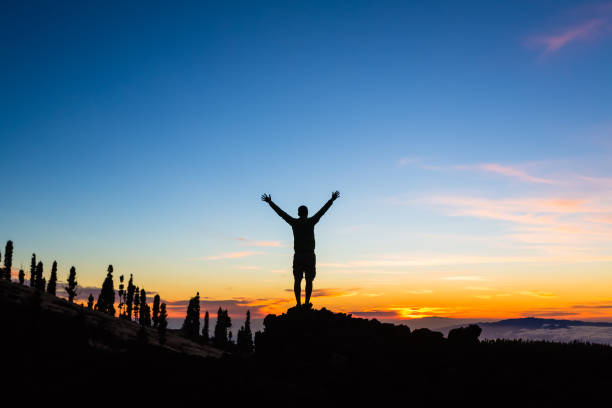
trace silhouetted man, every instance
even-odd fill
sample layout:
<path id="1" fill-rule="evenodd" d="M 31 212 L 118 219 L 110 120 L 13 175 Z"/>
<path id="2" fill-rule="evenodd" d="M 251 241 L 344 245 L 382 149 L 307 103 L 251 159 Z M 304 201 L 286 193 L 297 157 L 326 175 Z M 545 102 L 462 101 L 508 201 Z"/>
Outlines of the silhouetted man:
<path id="1" fill-rule="evenodd" d="M 294 218 L 290 216 L 275 204 L 272 200 L 270 195 L 264 194 L 260 198 L 269 204 L 279 216 L 285 220 L 292 228 L 294 236 L 294 256 L 293 260 L 294 290 L 297 308 L 301 306 L 301 282 L 304 275 L 306 280 L 305 295 L 305 307 L 311 307 L 310 300 L 312 292 L 312 283 L 316 275 L 316 259 L 314 249 L 315 249 L 314 226 L 331 206 L 334 200 L 339 197 L 339 192 L 335 191 L 325 205 L 312 217 L 308 219 L 308 211 L 307 207 L 303 205 L 298 208 L 298 212 L 299 218 Z"/>

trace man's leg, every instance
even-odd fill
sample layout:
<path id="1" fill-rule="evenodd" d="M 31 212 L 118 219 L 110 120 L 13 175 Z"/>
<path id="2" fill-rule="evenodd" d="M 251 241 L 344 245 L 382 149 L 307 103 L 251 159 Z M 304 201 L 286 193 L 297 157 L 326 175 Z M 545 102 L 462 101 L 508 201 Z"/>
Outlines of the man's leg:
<path id="1" fill-rule="evenodd" d="M 299 276 L 295 272 L 294 275 L 294 292 L 296 300 L 296 304 L 299 308 L 301 305 L 301 283 L 302 277 L 300 272 Z"/>
<path id="2" fill-rule="evenodd" d="M 306 284 L 305 289 L 305 304 L 307 307 L 311 307 L 310 300 L 313 288 L 313 281 L 316 275 L 316 258 L 313 252 L 311 263 L 305 273 Z"/>
<path id="3" fill-rule="evenodd" d="M 313 284 L 312 286 L 313 281 L 312 278 L 308 277 L 306 278 L 305 293 L 305 305 L 308 305 L 310 302 L 310 300 L 312 292 Z"/>

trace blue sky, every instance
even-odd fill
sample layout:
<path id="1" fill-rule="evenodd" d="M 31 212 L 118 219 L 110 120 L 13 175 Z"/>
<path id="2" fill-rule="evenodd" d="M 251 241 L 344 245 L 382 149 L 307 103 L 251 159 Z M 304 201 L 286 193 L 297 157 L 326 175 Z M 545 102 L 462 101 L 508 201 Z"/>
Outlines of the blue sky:
<path id="1" fill-rule="evenodd" d="M 195 287 L 213 297 L 288 298 L 291 232 L 258 198 L 267 191 L 279 205 L 292 214 L 304 203 L 314 212 L 336 188 L 343 194 L 318 226 L 319 287 L 355 295 L 348 300 L 326 299 L 336 308 L 385 311 L 420 306 L 439 309 L 431 313 L 477 315 L 522 313 L 529 305 L 519 293 L 551 294 L 540 307 L 567 309 L 575 300 L 609 300 L 594 287 L 612 288 L 608 275 L 612 233 L 609 226 L 612 135 L 612 2 L 523 2 L 307 2 L 227 2 L 96 4 L 75 2 L 5 3 L 0 18 L 2 37 L 0 129 L 5 199 L 1 207 L 2 238 L 15 240 L 17 264 L 27 265 L 32 252 L 67 269 L 76 263 L 83 282 L 93 285 L 101 281 L 108 262 L 120 273 L 135 273 L 151 290 L 168 291 L 173 298 L 187 298 Z M 462 287 L 440 287 L 440 278 L 477 277 L 488 281 L 487 288 L 518 300 L 471 305 L 495 297 Z M 575 299 L 568 292 L 573 275 L 586 270 L 592 290 Z M 549 285 L 552 270 L 566 270 L 567 286 Z M 561 267 L 546 257 L 581 253 Z M 515 270 L 501 261 L 503 257 L 524 257 Z M 423 259 L 439 259 L 433 270 L 422 266 Z M 496 261 L 466 260 L 475 257 L 498 257 Z M 574 211 L 550 210 L 563 206 L 567 201 Z M 417 293 L 399 294 L 399 285 Z M 423 300 L 423 293 L 441 296 Z"/>

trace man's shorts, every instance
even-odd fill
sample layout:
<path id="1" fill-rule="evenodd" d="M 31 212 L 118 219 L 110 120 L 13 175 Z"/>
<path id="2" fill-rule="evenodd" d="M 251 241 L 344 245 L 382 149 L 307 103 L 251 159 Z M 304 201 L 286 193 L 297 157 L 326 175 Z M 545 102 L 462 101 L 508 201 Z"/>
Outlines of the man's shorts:
<path id="1" fill-rule="evenodd" d="M 293 269 L 294 279 L 301 280 L 304 275 L 307 280 L 314 280 L 316 273 L 316 257 L 314 253 L 295 253 L 293 260 Z"/>

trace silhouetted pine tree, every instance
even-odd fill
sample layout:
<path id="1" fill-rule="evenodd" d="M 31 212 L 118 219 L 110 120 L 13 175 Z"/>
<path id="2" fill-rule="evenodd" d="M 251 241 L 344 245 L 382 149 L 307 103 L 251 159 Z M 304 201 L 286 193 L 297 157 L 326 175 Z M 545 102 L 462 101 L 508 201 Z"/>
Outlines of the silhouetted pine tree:
<path id="1" fill-rule="evenodd" d="M 87 308 L 91 310 L 93 310 L 94 306 L 94 298 L 91 292 L 88 298 Z"/>
<path id="2" fill-rule="evenodd" d="M 159 294 L 156 294 L 154 298 L 153 306 L 152 311 L 152 315 L 153 327 L 158 327 L 159 323 L 159 317 L 160 309 L 159 311 L 160 305 L 160 298 Z"/>
<path id="3" fill-rule="evenodd" d="M 244 344 L 244 338 L 243 340 L 244 335 L 243 330 L 244 330 L 244 326 L 242 326 L 238 329 L 236 342 L 238 349 L 241 351 L 245 351 L 243 350 Z"/>
<path id="4" fill-rule="evenodd" d="M 140 318 L 139 323 L 143 326 L 147 327 L 151 327 L 152 323 L 151 322 L 151 311 L 150 306 L 146 303 L 141 303 Z"/>
<path id="5" fill-rule="evenodd" d="M 187 309 L 186 312 L 186 316 L 185 318 L 181 329 L 185 332 L 187 332 L 188 328 L 188 327 L 192 313 L 193 303 L 193 298 L 191 298 L 188 303 Z"/>
<path id="6" fill-rule="evenodd" d="M 119 299 L 119 316 L 122 316 L 124 312 L 125 300 L 124 279 L 124 275 L 120 275 L 119 281 L 120 279 L 120 281 L 118 293 Z"/>
<path id="7" fill-rule="evenodd" d="M 146 292 L 143 288 L 140 293 L 140 315 L 139 322 L 141 326 L 150 327 L 151 325 L 151 319 L 150 310 L 149 306 L 146 301 Z"/>
<path id="8" fill-rule="evenodd" d="M 227 347 L 228 343 L 228 330 L 231 326 L 231 319 L 228 314 L 228 310 L 222 310 L 220 306 L 218 313 L 217 320 L 214 331 L 215 333 L 214 344 L 218 347 L 222 348 Z"/>
<path id="9" fill-rule="evenodd" d="M 198 337 L 200 333 L 200 299 L 199 292 L 197 292 L 195 297 L 194 300 L 194 312 L 193 314 L 195 326 L 194 329 L 194 337 Z"/>
<path id="10" fill-rule="evenodd" d="M 133 308 L 134 295 L 135 291 L 135 287 L 133 284 L 133 276 L 134 275 L 130 274 L 130 278 L 128 284 L 127 292 L 126 297 L 126 310 L 124 316 L 127 320 L 131 320 Z"/>
<path id="11" fill-rule="evenodd" d="M 166 337 L 167 319 L 166 304 L 162 303 L 160 308 L 159 319 L 158 329 L 159 339 L 159 343 L 163 346 L 166 342 Z"/>
<path id="12" fill-rule="evenodd" d="M 74 266 L 72 266 L 70 270 L 69 276 L 67 281 L 68 285 L 64 288 L 68 294 L 69 298 L 69 302 L 72 303 L 74 299 L 77 294 L 76 288 L 77 286 L 76 275 L 76 271 Z"/>
<path id="13" fill-rule="evenodd" d="M 12 259 L 13 255 L 13 242 L 9 239 L 6 244 L 5 250 L 4 261 L 4 276 L 3 276 L 5 280 L 11 280 Z"/>
<path id="14" fill-rule="evenodd" d="M 140 298 L 139 289 L 136 285 L 135 289 L 134 300 L 134 320 L 139 321 L 140 299 L 139 300 L 139 296 Z"/>
<path id="15" fill-rule="evenodd" d="M 200 303 L 199 292 L 197 292 L 196 296 L 190 299 L 185 319 L 182 327 L 182 331 L 190 338 L 196 338 L 199 336 L 200 326 Z"/>
<path id="16" fill-rule="evenodd" d="M 36 255 L 32 254 L 30 270 L 30 287 L 35 287 L 36 285 Z"/>
<path id="17" fill-rule="evenodd" d="M 24 285 L 25 279 L 25 273 L 23 269 L 21 269 L 20 268 L 18 277 L 20 285 Z"/>
<path id="18" fill-rule="evenodd" d="M 107 275 L 103 283 L 98 299 L 96 306 L 97 310 L 110 315 L 114 317 L 115 311 L 114 303 L 115 297 L 113 279 L 112 272 L 113 274 L 113 269 L 112 265 L 108 265 Z"/>
<path id="19" fill-rule="evenodd" d="M 223 324 L 223 310 L 219 307 L 217 316 L 217 320 L 215 325 L 214 336 L 214 344 L 221 347 L 225 345 L 227 338 L 226 330 Z"/>
<path id="20" fill-rule="evenodd" d="M 52 268 L 47 288 L 47 293 L 54 295 L 56 295 L 57 274 L 57 263 L 55 260 L 52 265 Z"/>
<path id="21" fill-rule="evenodd" d="M 45 282 L 43 276 L 43 263 L 39 261 L 36 267 L 35 278 L 35 288 L 38 290 L 44 291 L 45 289 Z"/>
<path id="22" fill-rule="evenodd" d="M 209 340 L 209 313 L 207 310 L 205 313 L 204 322 L 204 326 L 202 332 L 202 339 L 205 344 L 208 344 Z"/>
<path id="23" fill-rule="evenodd" d="M 244 353 L 251 353 L 253 350 L 253 339 L 251 330 L 250 325 L 250 311 L 247 311 L 245 324 L 238 330 L 237 337 L 237 345 L 239 350 Z"/>
<path id="24" fill-rule="evenodd" d="M 225 311 L 224 309 L 224 321 L 225 327 L 227 328 L 228 332 L 232 325 L 231 321 L 231 317 L 230 319 L 227 308 Z"/>

